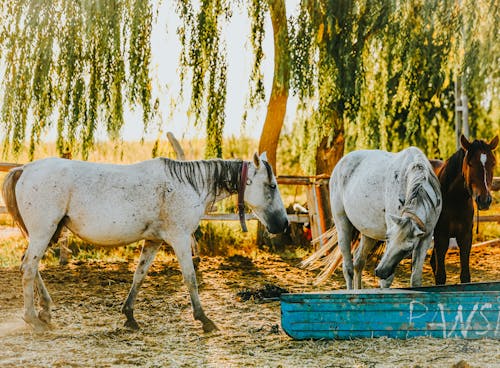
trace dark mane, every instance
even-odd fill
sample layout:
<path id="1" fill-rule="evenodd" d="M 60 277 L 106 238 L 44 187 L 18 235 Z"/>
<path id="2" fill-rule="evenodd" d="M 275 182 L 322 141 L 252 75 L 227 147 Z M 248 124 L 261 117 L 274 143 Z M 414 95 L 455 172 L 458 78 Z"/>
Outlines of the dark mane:
<path id="1" fill-rule="evenodd" d="M 165 168 L 166 174 L 182 183 L 186 183 L 192 186 L 199 195 L 203 189 L 207 189 L 209 194 L 216 197 L 223 192 L 227 192 L 231 194 L 237 193 L 240 186 L 242 164 L 243 160 L 224 160 L 220 159 L 191 161 L 179 161 L 166 158 L 162 158 L 165 163 Z"/>
<path id="2" fill-rule="evenodd" d="M 266 169 L 268 177 L 268 181 L 271 182 L 273 177 L 272 167 L 271 169 L 271 167 L 267 161 L 262 161 Z"/>
<path id="3" fill-rule="evenodd" d="M 462 175 L 462 168 L 463 160 L 465 156 L 465 151 L 461 148 L 453 154 L 450 158 L 445 161 L 444 166 L 439 174 L 441 184 L 441 188 L 443 192 L 447 191 L 449 187 L 450 187 L 452 183 L 457 177 Z"/>

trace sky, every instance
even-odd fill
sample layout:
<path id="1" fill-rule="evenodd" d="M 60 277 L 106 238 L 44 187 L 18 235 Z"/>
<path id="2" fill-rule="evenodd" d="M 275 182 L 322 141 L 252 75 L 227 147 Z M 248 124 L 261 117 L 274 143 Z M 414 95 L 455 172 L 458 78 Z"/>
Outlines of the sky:
<path id="1" fill-rule="evenodd" d="M 257 108 L 249 112 L 249 118 L 244 129 L 241 125 L 245 102 L 247 97 L 248 83 L 253 57 L 248 36 L 250 28 L 250 21 L 246 14 L 246 9 L 239 9 L 235 7 L 233 15 L 228 25 L 225 38 L 228 56 L 228 78 L 226 109 L 226 121 L 223 136 L 236 136 L 245 135 L 259 139 L 266 112 L 266 108 L 272 83 L 274 54 L 273 45 L 272 28 L 269 16 L 266 17 L 266 35 L 263 46 L 265 55 L 262 69 L 265 79 L 266 101 Z M 153 98 L 159 97 L 160 103 L 160 114 L 163 121 L 163 136 L 168 131 L 172 131 L 178 139 L 200 137 L 204 136 L 203 127 L 194 127 L 187 114 L 187 106 L 189 102 L 189 84 L 186 84 L 184 102 L 172 109 L 172 103 L 179 95 L 180 86 L 178 72 L 178 63 L 181 47 L 176 31 L 179 24 L 179 19 L 175 12 L 175 1 L 162 1 L 159 10 L 157 20 L 153 25 L 152 34 L 152 59 L 151 76 L 153 80 Z M 149 139 L 157 139 L 157 129 L 152 129 L 148 134 L 144 134 L 141 113 L 140 111 L 125 111 L 125 125 L 122 131 L 123 140 L 138 140 L 142 137 Z M 299 0 L 287 0 L 287 10 L 296 9 Z M 290 115 L 296 109 L 289 107 L 295 103 L 291 97 L 286 119 L 290 121 Z M 152 127 L 159 122 L 153 122 Z"/>

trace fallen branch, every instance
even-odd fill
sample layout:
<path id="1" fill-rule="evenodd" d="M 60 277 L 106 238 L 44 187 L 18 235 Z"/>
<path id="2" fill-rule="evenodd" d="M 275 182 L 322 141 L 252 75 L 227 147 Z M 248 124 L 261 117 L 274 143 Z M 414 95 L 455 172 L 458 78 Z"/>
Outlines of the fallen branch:
<path id="1" fill-rule="evenodd" d="M 478 243 L 472 245 L 472 247 L 490 246 L 495 246 L 500 245 L 500 237 L 499 239 L 495 239 Z"/>

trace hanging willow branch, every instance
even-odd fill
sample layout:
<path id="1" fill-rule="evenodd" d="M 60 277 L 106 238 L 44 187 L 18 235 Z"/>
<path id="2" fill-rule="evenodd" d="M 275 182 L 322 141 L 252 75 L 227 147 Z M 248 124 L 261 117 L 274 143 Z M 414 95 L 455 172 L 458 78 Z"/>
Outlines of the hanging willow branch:
<path id="1" fill-rule="evenodd" d="M 198 10 L 194 9 L 190 0 L 177 0 L 177 12 L 181 20 L 181 25 L 177 31 L 183 48 L 180 58 L 180 72 L 181 82 L 184 83 L 188 69 L 191 73 L 191 90 L 190 111 L 193 115 L 195 126 L 202 124 L 206 127 L 207 143 L 205 157 L 222 157 L 222 134 L 225 121 L 225 111 L 227 87 L 226 77 L 227 71 L 227 55 L 224 42 L 221 35 L 224 22 L 230 19 L 231 13 L 229 2 L 222 0 L 202 0 Z"/>
<path id="2" fill-rule="evenodd" d="M 267 10 L 267 0 L 249 0 L 248 13 L 251 23 L 250 41 L 251 43 L 254 57 L 250 79 L 249 106 L 250 108 L 265 100 L 265 96 L 264 79 L 261 67 L 264 56 L 263 47 L 263 42 L 265 34 L 264 24 L 265 14 Z"/>
<path id="3" fill-rule="evenodd" d="M 0 17 L 3 27 L 0 31 L 1 62 L 6 66 L 2 81 L 1 124 L 4 134 L 4 156 L 9 150 L 18 153 L 26 137 L 26 130 L 30 128 L 30 156 L 32 157 L 42 134 L 56 122 L 58 151 L 62 153 L 65 147 L 81 152 L 84 159 L 93 146 L 98 126 L 103 125 L 111 139 L 118 139 L 123 122 L 124 90 L 131 106 L 138 105 L 142 108 L 145 125 L 151 117 L 151 84 L 149 74 L 149 67 L 151 55 L 150 42 L 152 19 L 152 8 L 148 1 L 134 0 L 11 0 L 0 5 Z"/>

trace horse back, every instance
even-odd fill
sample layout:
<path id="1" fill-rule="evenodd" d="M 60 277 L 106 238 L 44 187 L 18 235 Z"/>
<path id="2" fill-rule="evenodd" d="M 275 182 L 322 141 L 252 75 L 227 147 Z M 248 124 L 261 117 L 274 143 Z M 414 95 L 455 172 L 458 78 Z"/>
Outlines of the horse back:
<path id="1" fill-rule="evenodd" d="M 429 161 L 432 167 L 435 174 L 439 177 L 440 174 L 444 166 L 444 161 L 437 159 L 429 159 Z"/>

